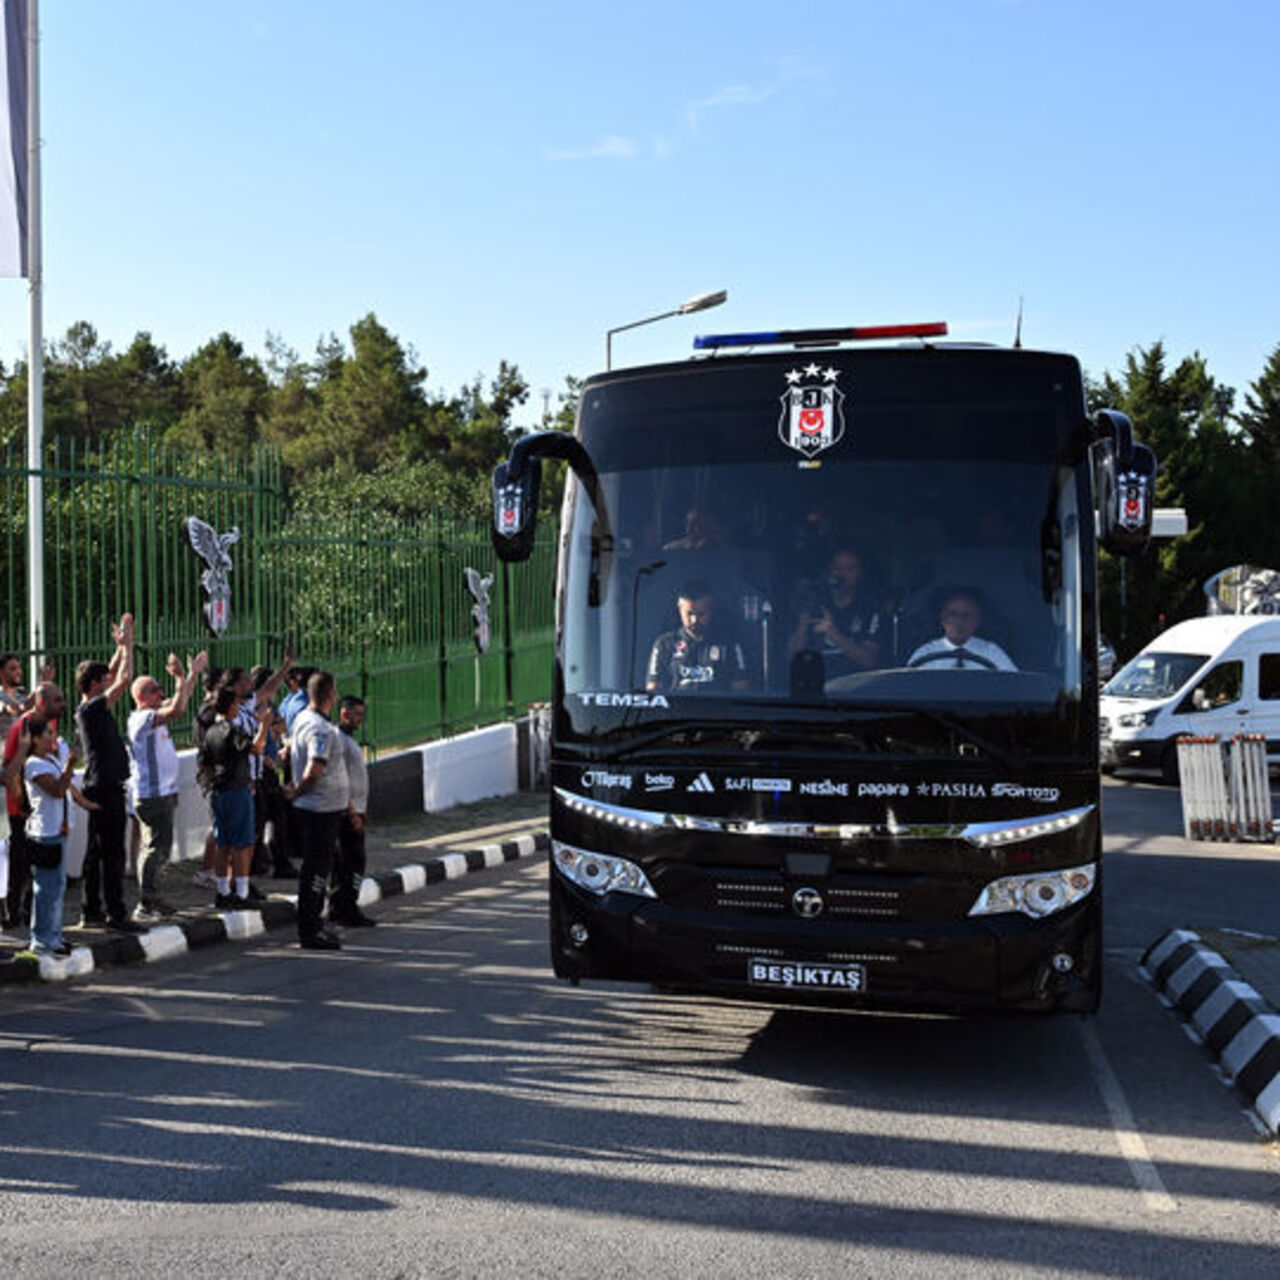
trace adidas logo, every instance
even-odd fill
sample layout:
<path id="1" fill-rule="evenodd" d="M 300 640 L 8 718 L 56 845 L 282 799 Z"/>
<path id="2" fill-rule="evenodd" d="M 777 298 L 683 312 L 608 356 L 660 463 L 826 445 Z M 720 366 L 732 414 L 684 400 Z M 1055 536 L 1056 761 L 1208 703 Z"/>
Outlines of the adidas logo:
<path id="1" fill-rule="evenodd" d="M 703 772 L 688 785 L 686 789 L 689 792 L 714 793 L 716 790 L 715 786 L 707 774 Z"/>

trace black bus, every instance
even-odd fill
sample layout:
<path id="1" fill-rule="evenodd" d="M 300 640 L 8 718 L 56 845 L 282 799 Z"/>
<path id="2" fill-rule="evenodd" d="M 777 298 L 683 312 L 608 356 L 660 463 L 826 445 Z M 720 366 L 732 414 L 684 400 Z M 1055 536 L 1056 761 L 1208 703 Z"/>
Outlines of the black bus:
<path id="1" fill-rule="evenodd" d="M 1080 367 L 1072 356 L 940 342 L 943 324 L 890 329 L 891 345 L 851 345 L 868 331 L 817 330 L 697 339 L 703 354 L 687 362 L 613 371 L 584 382 L 575 434 L 545 432 L 520 439 L 494 477 L 494 544 L 505 560 L 529 554 L 543 457 L 569 462 L 561 530 L 551 752 L 550 944 L 554 973 L 565 979 L 631 980 L 736 995 L 889 1007 L 1095 1010 L 1100 992 L 1101 862 L 1097 699 L 1096 544 L 1132 555 L 1149 537 L 1156 462 L 1118 412 L 1087 415 Z"/>

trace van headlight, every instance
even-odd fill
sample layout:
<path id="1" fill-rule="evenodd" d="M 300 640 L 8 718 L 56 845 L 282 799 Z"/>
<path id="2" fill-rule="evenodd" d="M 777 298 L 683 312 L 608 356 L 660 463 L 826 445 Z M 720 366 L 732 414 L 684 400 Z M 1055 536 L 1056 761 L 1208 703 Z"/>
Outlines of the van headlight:
<path id="1" fill-rule="evenodd" d="M 1073 868 L 1003 877 L 992 882 L 983 889 L 968 914 L 975 916 L 1020 912 L 1032 918 L 1041 918 L 1062 910 L 1081 900 L 1091 892 L 1096 882 L 1097 863 L 1091 863 Z"/>
<path id="2" fill-rule="evenodd" d="M 1116 717 L 1116 723 L 1119 727 L 1130 728 L 1140 728 L 1149 726 L 1154 722 L 1159 713 L 1159 708 L 1150 710 L 1138 712 L 1127 712 Z"/>
<path id="3" fill-rule="evenodd" d="M 656 899 L 657 895 L 641 868 L 629 860 L 582 849 L 553 840 L 552 851 L 554 865 L 571 882 L 598 896 L 611 892 L 623 892 Z"/>

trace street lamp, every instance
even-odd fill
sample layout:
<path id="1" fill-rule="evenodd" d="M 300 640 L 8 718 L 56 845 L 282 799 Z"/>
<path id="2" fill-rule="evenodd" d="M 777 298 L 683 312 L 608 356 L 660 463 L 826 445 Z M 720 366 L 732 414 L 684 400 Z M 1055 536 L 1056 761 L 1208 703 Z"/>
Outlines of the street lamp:
<path id="1" fill-rule="evenodd" d="M 717 306 L 725 302 L 727 298 L 727 291 L 722 290 L 698 295 L 686 301 L 676 308 L 653 316 L 609 329 L 606 335 L 606 370 L 611 369 L 611 347 L 613 334 L 617 333 L 678 315 L 682 315 L 704 310 Z"/>

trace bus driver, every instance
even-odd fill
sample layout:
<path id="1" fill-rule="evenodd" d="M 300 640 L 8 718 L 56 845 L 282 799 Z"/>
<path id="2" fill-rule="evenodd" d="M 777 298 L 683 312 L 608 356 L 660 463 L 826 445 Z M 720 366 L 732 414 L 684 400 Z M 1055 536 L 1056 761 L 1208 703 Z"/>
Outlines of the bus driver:
<path id="1" fill-rule="evenodd" d="M 982 609 L 977 597 L 969 591 L 953 591 L 943 601 L 940 618 L 944 635 L 918 647 L 908 659 L 907 667 L 930 665 L 968 669 L 1015 671 L 1017 667 L 999 644 L 980 638 L 976 633 L 982 622 Z"/>

